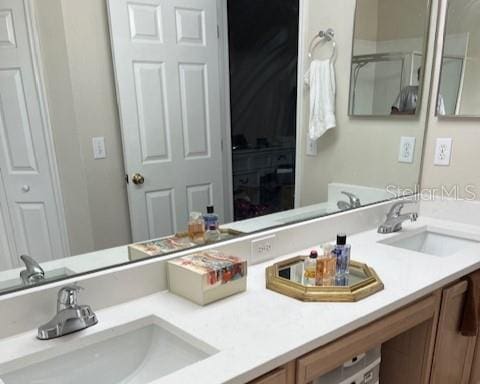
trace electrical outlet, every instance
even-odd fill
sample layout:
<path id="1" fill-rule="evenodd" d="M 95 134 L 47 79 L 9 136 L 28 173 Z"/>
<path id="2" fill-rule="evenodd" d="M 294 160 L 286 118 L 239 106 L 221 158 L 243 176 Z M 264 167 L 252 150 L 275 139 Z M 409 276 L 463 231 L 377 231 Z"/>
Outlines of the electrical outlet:
<path id="1" fill-rule="evenodd" d="M 258 263 L 264 261 L 269 260 L 275 257 L 274 250 L 275 243 L 276 239 L 276 235 L 273 235 L 266 237 L 255 240 L 252 241 L 251 246 L 251 256 L 250 261 L 253 263 Z"/>
<path id="2" fill-rule="evenodd" d="M 435 165 L 444 166 L 449 166 L 451 160 L 452 142 L 452 138 L 438 138 L 436 141 L 436 146 L 434 162 Z"/>
<path id="3" fill-rule="evenodd" d="M 318 148 L 317 141 L 315 140 L 311 140 L 310 137 L 307 137 L 306 154 L 308 156 L 317 156 L 318 154 Z"/>
<path id="4" fill-rule="evenodd" d="M 415 148 L 415 144 L 416 140 L 415 137 L 406 137 L 402 136 L 400 142 L 400 146 L 399 157 L 398 161 L 404 163 L 413 163 L 414 157 Z"/>

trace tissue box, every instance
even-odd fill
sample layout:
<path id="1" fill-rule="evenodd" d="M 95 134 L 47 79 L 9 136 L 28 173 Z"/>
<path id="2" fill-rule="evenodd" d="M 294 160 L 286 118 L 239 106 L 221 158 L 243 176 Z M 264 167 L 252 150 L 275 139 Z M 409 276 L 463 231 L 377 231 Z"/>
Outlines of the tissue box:
<path id="1" fill-rule="evenodd" d="M 247 262 L 240 258 L 233 256 L 226 255 L 217 251 L 205 251 L 182 257 L 172 260 L 168 262 L 168 269 L 169 289 L 173 293 L 186 298 L 200 305 L 205 305 L 232 295 L 246 290 Z"/>

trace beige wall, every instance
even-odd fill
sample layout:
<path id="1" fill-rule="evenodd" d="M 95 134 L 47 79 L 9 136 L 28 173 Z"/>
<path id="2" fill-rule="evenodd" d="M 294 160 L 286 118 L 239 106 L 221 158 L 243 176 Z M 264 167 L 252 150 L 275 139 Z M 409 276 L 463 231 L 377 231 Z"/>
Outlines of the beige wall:
<path id="1" fill-rule="evenodd" d="M 428 0 L 380 0 L 378 4 L 379 5 L 378 14 L 378 39 L 381 41 L 386 41 L 400 39 L 405 39 L 423 37 L 425 32 L 425 28 L 427 17 L 427 8 Z"/>
<path id="2" fill-rule="evenodd" d="M 479 200 L 480 198 L 480 173 L 478 165 L 480 161 L 480 152 L 479 148 L 480 138 L 480 118 L 470 119 L 440 119 L 435 116 L 435 108 L 430 108 L 427 136 L 423 166 L 422 188 L 440 188 L 444 185 L 449 188 L 458 186 L 459 195 L 463 197 L 471 197 L 465 190 L 469 186 L 473 186 Z M 450 166 L 433 166 L 436 138 L 449 137 L 453 139 L 453 146 L 451 162 Z M 432 84 L 431 105 L 435 105 L 439 79 L 442 49 L 438 49 L 436 55 L 436 62 Z M 442 23 L 439 32 L 438 48 L 442 47 L 444 28 Z M 442 14 L 446 13 L 446 5 L 443 1 L 442 8 Z M 477 86 L 475 93 L 477 97 L 480 92 Z"/>
<path id="3" fill-rule="evenodd" d="M 356 8 L 357 6 L 356 12 L 357 16 L 355 20 L 355 39 L 376 41 L 378 37 L 378 21 L 379 0 L 361 0 L 357 2 Z"/>
<path id="4" fill-rule="evenodd" d="M 124 179 L 123 159 L 111 55 L 106 4 L 104 0 L 35 0 L 36 13 L 47 92 L 57 159 L 59 168 L 72 255 L 128 243 L 131 239 L 126 189 Z M 107 159 L 93 160 L 92 139 L 95 135 L 105 137 L 107 149 Z"/>
<path id="5" fill-rule="evenodd" d="M 369 118 L 365 119 L 348 117 L 349 82 L 355 4 L 355 0 L 345 0 L 340 7 L 338 3 L 328 0 L 305 0 L 305 34 L 304 44 L 308 44 L 310 40 L 320 28 L 331 27 L 335 29 L 338 51 L 338 57 L 336 62 L 337 82 L 337 126 L 318 140 L 318 156 L 310 157 L 305 155 L 308 120 L 308 91 L 304 90 L 303 120 L 301 135 L 300 192 L 300 205 L 304 206 L 326 200 L 327 187 L 328 183 L 337 182 L 383 188 L 390 184 L 412 187 L 418 183 L 426 114 L 426 108 L 422 108 L 418 117 Z M 414 163 L 410 164 L 398 163 L 400 136 L 415 136 L 417 140 Z M 427 66 L 431 65 L 431 53 L 428 59 Z M 428 93 L 423 100 L 424 106 L 428 99 Z M 430 81 L 427 73 L 426 85 Z M 432 41 L 434 33 L 430 36 Z"/>

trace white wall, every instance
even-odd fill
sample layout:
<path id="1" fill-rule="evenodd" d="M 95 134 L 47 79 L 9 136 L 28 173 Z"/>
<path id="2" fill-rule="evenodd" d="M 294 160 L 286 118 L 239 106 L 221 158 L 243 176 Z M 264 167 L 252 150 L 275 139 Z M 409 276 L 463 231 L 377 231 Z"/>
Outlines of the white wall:
<path id="1" fill-rule="evenodd" d="M 303 123 L 300 128 L 301 139 L 299 144 L 300 160 L 299 168 L 301 184 L 300 205 L 304 206 L 325 200 L 327 195 L 327 185 L 332 182 L 337 182 L 383 188 L 390 184 L 412 187 L 419 181 L 419 173 L 426 116 L 425 104 L 428 100 L 428 92 L 424 94 L 423 107 L 417 117 L 407 117 L 371 118 L 365 119 L 348 117 L 348 104 L 350 80 L 350 70 L 355 4 L 355 0 L 346 0 L 341 3 L 325 0 L 306 0 L 303 15 L 305 32 L 304 45 L 308 45 L 313 36 L 320 29 L 331 27 L 335 29 L 338 51 L 338 57 L 336 62 L 337 82 L 337 128 L 326 133 L 318 142 L 318 156 L 310 157 L 305 155 L 308 118 L 308 90 L 300 89 L 304 96 L 303 113 Z M 413 136 L 418 139 L 413 164 L 398 163 L 400 136 Z M 427 67 L 431 66 L 434 33 L 431 33 Z M 426 84 L 429 84 L 429 74 L 426 73 Z M 330 48 L 325 46 L 324 56 Z M 308 49 L 304 47 L 304 52 Z"/>
<path id="2" fill-rule="evenodd" d="M 34 0 L 45 77 L 57 159 L 60 175 L 72 255 L 126 244 L 131 240 L 120 131 L 116 101 L 106 5 L 104 0 Z M 91 139 L 96 136 L 105 136 L 107 148 L 107 160 L 93 160 Z"/>

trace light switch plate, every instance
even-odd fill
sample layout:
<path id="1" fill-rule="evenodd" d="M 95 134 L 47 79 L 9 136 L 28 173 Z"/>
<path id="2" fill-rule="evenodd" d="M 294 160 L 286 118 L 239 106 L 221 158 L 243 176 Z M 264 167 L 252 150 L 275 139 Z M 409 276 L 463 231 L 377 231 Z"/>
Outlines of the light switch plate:
<path id="1" fill-rule="evenodd" d="M 317 156 L 318 154 L 318 148 L 317 141 L 315 140 L 311 140 L 310 137 L 307 137 L 306 154 L 308 156 Z"/>
<path id="2" fill-rule="evenodd" d="M 402 136 L 400 141 L 400 145 L 399 156 L 398 161 L 404 163 L 413 163 L 414 159 L 415 148 L 416 138 L 414 137 L 408 137 Z"/>
<path id="3" fill-rule="evenodd" d="M 104 159 L 107 157 L 106 154 L 105 138 L 103 137 L 93 137 L 92 139 L 94 160 L 95 159 Z"/>
<path id="4" fill-rule="evenodd" d="M 434 162 L 435 165 L 444 166 L 450 166 L 452 147 L 452 138 L 437 138 L 436 142 L 436 146 Z"/>

